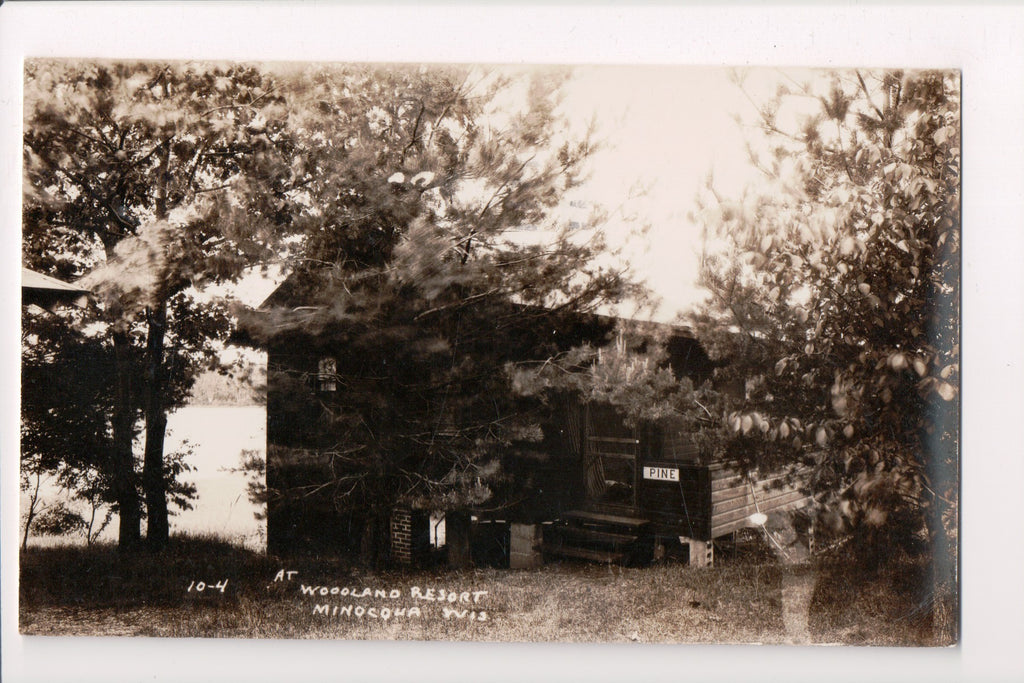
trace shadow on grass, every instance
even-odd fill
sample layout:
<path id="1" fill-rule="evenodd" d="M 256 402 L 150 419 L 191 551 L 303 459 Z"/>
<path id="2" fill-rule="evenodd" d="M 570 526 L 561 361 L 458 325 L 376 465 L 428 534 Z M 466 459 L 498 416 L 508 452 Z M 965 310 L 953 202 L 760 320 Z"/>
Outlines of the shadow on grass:
<path id="1" fill-rule="evenodd" d="M 781 641 L 780 568 L 736 559 L 716 568 L 692 569 L 676 562 L 663 562 L 646 569 L 571 563 L 549 565 L 537 570 L 517 571 L 481 568 L 455 571 L 441 568 L 370 573 L 337 560 L 310 558 L 289 559 L 286 563 L 209 538 L 178 538 L 163 552 L 121 556 L 113 546 L 32 549 L 22 556 L 21 626 L 24 633 L 46 635 L 140 635 L 186 637 L 242 637 L 449 640 L 625 642 L 777 642 Z M 357 604 L 379 608 L 418 605 L 424 612 L 423 619 L 364 620 L 320 617 L 312 609 L 317 603 L 344 604 L 337 597 L 311 598 L 299 592 L 299 584 L 384 588 L 400 592 L 402 600 L 360 599 Z M 481 623 L 448 620 L 439 605 L 411 600 L 413 586 L 486 591 L 484 602 L 469 609 L 485 609 L 489 618 Z M 280 569 L 298 570 L 296 581 L 273 582 Z M 191 580 L 208 584 L 203 595 L 187 590 Z M 223 595 L 211 587 L 224 577 L 230 581 Z"/>
<path id="2" fill-rule="evenodd" d="M 865 569 L 850 561 L 826 561 L 821 563 L 818 582 L 810 604 L 810 626 L 818 642 L 829 642 L 853 645 L 891 646 L 946 646 L 955 644 L 955 636 L 935 621 L 936 609 L 942 610 L 954 596 L 935 593 L 926 558 L 902 558 L 878 569 Z"/>
<path id="3" fill-rule="evenodd" d="M 22 554 L 20 595 L 22 631 L 41 634 L 132 635 L 441 640 L 705 642 L 792 642 L 784 619 L 783 584 L 795 572 L 813 572 L 818 578 L 807 612 L 807 642 L 871 645 L 945 645 L 933 625 L 935 608 L 926 564 L 911 558 L 870 573 L 836 556 L 810 565 L 788 566 L 778 562 L 761 537 L 739 534 L 733 543 L 716 544 L 716 566 L 694 569 L 672 560 L 641 569 L 573 563 L 554 563 L 537 570 L 441 569 L 365 572 L 340 559 L 292 558 L 285 562 L 209 537 L 175 537 L 165 551 L 122 555 L 113 546 L 36 548 Z M 429 614 L 424 619 L 388 622 L 327 619 L 311 612 L 315 603 L 336 600 L 304 597 L 299 591 L 299 583 L 398 589 L 406 605 L 413 586 L 486 591 L 487 623 L 466 626 Z M 282 568 L 299 572 L 295 581 L 273 581 Z M 362 604 L 384 607 L 391 602 L 365 599 Z M 441 608 L 415 602 L 432 614 Z M 226 578 L 228 583 L 222 594 L 215 585 Z M 204 592 L 194 589 L 202 581 Z"/>
<path id="4" fill-rule="evenodd" d="M 255 585 L 265 585 L 278 563 L 273 559 L 213 537 L 195 536 L 173 536 L 167 549 L 155 552 L 146 550 L 121 554 L 113 544 L 98 544 L 91 546 L 60 546 L 29 549 L 21 554 L 19 595 L 22 608 L 46 606 L 101 608 L 163 607 L 180 605 L 202 597 L 198 591 L 188 589 L 191 582 L 204 582 L 204 592 L 216 590 L 213 586 L 219 581 L 229 579 L 222 596 L 229 601 Z"/>

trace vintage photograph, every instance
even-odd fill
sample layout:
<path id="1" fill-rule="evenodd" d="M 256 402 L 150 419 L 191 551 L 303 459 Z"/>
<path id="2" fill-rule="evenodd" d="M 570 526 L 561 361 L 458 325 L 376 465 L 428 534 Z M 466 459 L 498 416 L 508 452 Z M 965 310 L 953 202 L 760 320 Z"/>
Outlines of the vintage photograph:
<path id="1" fill-rule="evenodd" d="M 955 69 L 627 66 L 145 60 L 30 57 L 24 61 L 18 630 L 25 636 L 130 636 L 432 641 L 710 643 L 948 647 L 960 643 L 961 72 Z"/>

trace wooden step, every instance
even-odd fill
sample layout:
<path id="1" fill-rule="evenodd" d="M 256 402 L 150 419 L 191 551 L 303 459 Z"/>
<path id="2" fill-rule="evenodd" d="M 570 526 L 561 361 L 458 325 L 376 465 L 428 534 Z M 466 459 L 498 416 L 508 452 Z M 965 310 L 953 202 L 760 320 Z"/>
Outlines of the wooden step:
<path id="1" fill-rule="evenodd" d="M 559 546 L 546 544 L 542 544 L 542 550 L 545 554 L 566 557 L 570 557 L 613 564 L 622 563 L 626 557 L 628 553 L 613 551 L 594 550 L 572 546 Z"/>
<path id="2" fill-rule="evenodd" d="M 632 544 L 638 540 L 638 535 L 601 531 L 585 527 L 553 526 L 548 531 L 548 535 L 565 543 L 576 545 L 603 544 L 617 546 Z"/>
<path id="3" fill-rule="evenodd" d="M 649 520 L 640 518 L 599 513 L 582 510 L 576 510 L 567 512 L 562 515 L 564 519 L 583 524 L 601 524 L 633 528 L 638 529 L 649 524 Z"/>

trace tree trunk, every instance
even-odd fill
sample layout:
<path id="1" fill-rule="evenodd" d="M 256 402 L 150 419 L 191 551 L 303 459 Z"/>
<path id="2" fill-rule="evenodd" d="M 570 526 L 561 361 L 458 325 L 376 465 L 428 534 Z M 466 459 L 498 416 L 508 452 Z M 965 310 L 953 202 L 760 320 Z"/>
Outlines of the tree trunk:
<path id="1" fill-rule="evenodd" d="M 27 542 L 29 537 L 31 526 L 35 518 L 36 510 L 39 498 L 39 491 L 41 484 L 41 472 L 35 472 L 36 478 L 35 486 L 32 494 L 30 498 L 30 502 L 26 520 L 22 544 L 22 552 L 27 551 Z"/>
<path id="2" fill-rule="evenodd" d="M 136 481 L 133 445 L 133 423 L 134 411 L 132 403 L 130 344 L 127 334 L 123 332 L 115 332 L 113 336 L 116 370 L 116 384 L 112 420 L 113 436 L 114 440 L 111 467 L 111 487 L 118 508 L 119 522 L 118 546 L 120 550 L 131 550 L 139 545 L 141 537 L 141 508 Z"/>
<path id="3" fill-rule="evenodd" d="M 153 549 L 160 549 L 166 546 L 169 539 L 169 526 L 163 453 L 167 418 L 163 400 L 164 386 L 164 344 L 166 324 L 166 304 L 162 303 L 148 314 L 148 327 L 146 369 L 145 425 L 146 431 L 143 471 L 142 477 L 147 509 L 147 545 Z"/>
<path id="4" fill-rule="evenodd" d="M 86 528 L 86 543 L 87 547 L 91 547 L 93 540 L 93 536 L 92 532 L 95 522 L 97 508 L 96 507 L 96 498 L 95 493 L 90 498 L 90 516 Z"/>
<path id="5" fill-rule="evenodd" d="M 147 508 L 147 544 L 151 549 L 158 550 L 166 547 L 169 540 L 169 524 L 163 454 L 167 419 L 163 398 L 165 385 L 164 346 L 166 328 L 167 304 L 164 298 L 151 310 L 147 310 L 148 335 L 146 356 L 145 437 L 143 473 L 143 485 Z M 166 220 L 168 215 L 167 196 L 168 173 L 171 151 L 171 138 L 165 141 L 156 178 L 154 211 L 156 220 Z M 166 81 L 164 87 L 165 96 L 169 94 Z"/>
<path id="6" fill-rule="evenodd" d="M 447 548 L 447 558 L 448 566 L 453 569 L 463 569 L 472 566 L 471 551 L 471 517 L 468 511 L 446 511 L 445 516 L 445 541 Z"/>
<path id="7" fill-rule="evenodd" d="M 364 568 L 375 570 L 383 569 L 385 564 L 388 533 L 388 513 L 375 508 L 369 512 L 365 519 L 362 539 L 360 546 L 360 562 Z"/>

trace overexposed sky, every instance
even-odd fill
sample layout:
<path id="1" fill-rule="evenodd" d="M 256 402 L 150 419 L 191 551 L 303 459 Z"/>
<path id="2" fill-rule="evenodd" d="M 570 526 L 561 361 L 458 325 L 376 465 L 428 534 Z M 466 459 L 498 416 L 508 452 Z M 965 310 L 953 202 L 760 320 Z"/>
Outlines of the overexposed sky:
<path id="1" fill-rule="evenodd" d="M 730 78 L 727 68 L 675 66 L 577 66 L 563 88 L 562 113 L 569 118 L 574 132 L 583 132 L 591 121 L 596 122 L 596 138 L 602 146 L 590 161 L 590 179 L 567 198 L 601 205 L 610 215 L 602 227 L 612 248 L 621 248 L 635 275 L 646 282 L 661 305 L 654 311 L 636 311 L 627 303 L 618 312 L 669 322 L 702 297 L 696 285 L 700 232 L 689 216 L 697 194 L 711 172 L 718 192 L 727 197 L 738 196 L 746 185 L 758 179 L 747 160 L 743 132 L 733 115 L 749 119 L 754 108 Z M 269 279 L 256 273 L 234 286 L 215 288 L 216 293 L 231 293 L 250 305 L 257 305 L 268 295 L 282 275 L 274 269 Z M 570 210 L 562 219 L 586 221 L 591 209 Z M 523 105 L 515 97 L 525 93 L 514 88 L 510 94 L 509 111 Z M 773 81 L 774 72 L 759 71 L 758 82 Z"/>
<path id="2" fill-rule="evenodd" d="M 723 68 L 667 66 L 577 67 L 574 78 L 565 87 L 564 111 L 581 123 L 594 116 L 605 147 L 593 158 L 593 174 L 579 194 L 607 206 L 613 212 L 606 228 L 611 243 L 621 245 L 636 274 L 644 279 L 662 302 L 653 318 L 668 321 L 701 297 L 695 283 L 701 241 L 697 226 L 689 219 L 697 193 L 712 172 L 716 189 L 725 196 L 736 196 L 757 176 L 747 161 L 743 133 L 733 114 L 747 116 L 754 110 Z M 643 224 L 651 226 L 643 237 L 630 233 Z M 623 221 L 618 206 L 633 220 Z"/>

